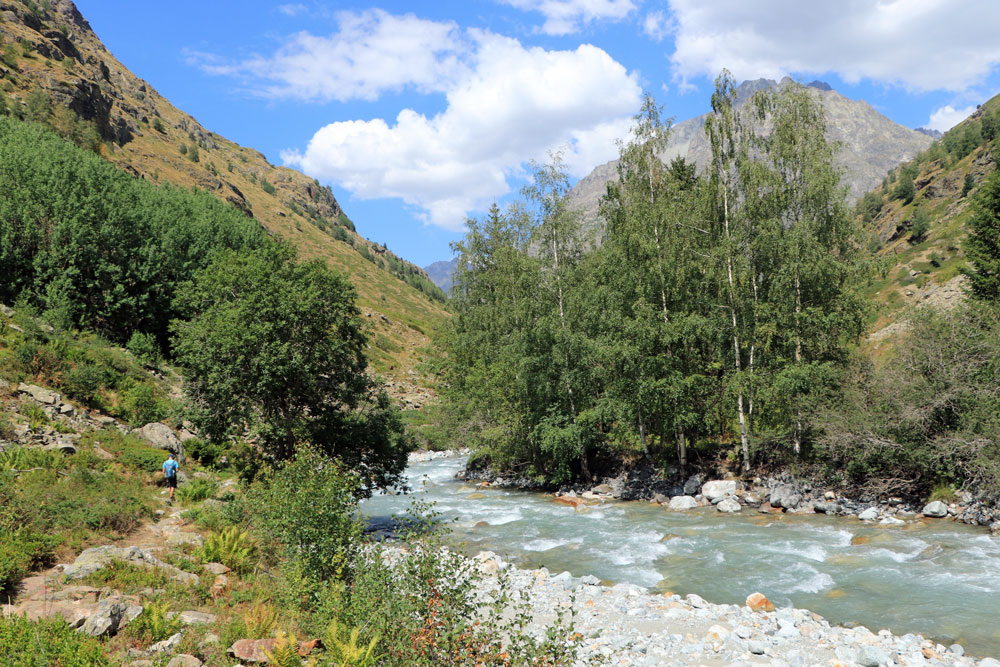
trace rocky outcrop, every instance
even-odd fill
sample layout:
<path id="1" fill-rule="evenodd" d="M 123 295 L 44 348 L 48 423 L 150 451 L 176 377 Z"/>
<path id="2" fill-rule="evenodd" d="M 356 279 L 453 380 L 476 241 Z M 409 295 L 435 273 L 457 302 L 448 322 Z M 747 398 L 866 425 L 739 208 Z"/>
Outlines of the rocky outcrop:
<path id="1" fill-rule="evenodd" d="M 827 139 L 840 143 L 835 158 L 836 164 L 844 169 L 844 184 L 848 185 L 851 199 L 855 199 L 877 186 L 890 169 L 912 158 L 931 144 L 934 138 L 895 123 L 880 113 L 865 101 L 850 100 L 824 84 L 808 84 L 822 103 L 827 115 Z M 600 243 L 604 228 L 598 219 L 598 203 L 606 191 L 606 182 L 617 179 L 617 160 L 599 166 L 576 184 L 569 194 L 570 205 L 581 212 L 594 240 Z M 705 114 L 676 124 L 671 129 L 670 141 L 660 159 L 667 162 L 679 156 L 694 164 L 701 173 L 711 160 L 711 149 L 704 131 Z M 756 91 L 789 85 L 792 81 L 786 78 L 779 82 L 765 79 L 744 82 L 737 88 L 737 106 L 743 106 Z"/>
<path id="2" fill-rule="evenodd" d="M 78 556 L 72 564 L 64 566 L 63 575 L 69 580 L 80 579 L 90 575 L 105 567 L 113 561 L 119 561 L 143 567 L 157 568 L 166 571 L 174 580 L 189 585 L 198 585 L 199 577 L 192 573 L 185 572 L 174 566 L 164 562 L 155 557 L 151 551 L 136 546 L 118 547 L 107 545 L 87 549 Z"/>

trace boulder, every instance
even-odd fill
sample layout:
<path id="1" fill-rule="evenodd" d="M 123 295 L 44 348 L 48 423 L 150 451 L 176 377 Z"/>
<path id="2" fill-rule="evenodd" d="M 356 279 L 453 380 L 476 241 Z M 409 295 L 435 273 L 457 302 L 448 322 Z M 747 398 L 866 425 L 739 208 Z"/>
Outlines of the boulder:
<path id="1" fill-rule="evenodd" d="M 780 484 L 771 489 L 769 499 L 772 506 L 788 509 L 794 509 L 802 502 L 802 496 L 792 484 Z"/>
<path id="2" fill-rule="evenodd" d="M 570 506 L 575 508 L 586 504 L 586 500 L 580 497 L 565 495 L 554 497 L 554 502 Z"/>
<path id="3" fill-rule="evenodd" d="M 194 656 L 189 654 L 180 654 L 175 656 L 168 662 L 166 667 L 200 667 L 204 664 L 201 660 Z"/>
<path id="4" fill-rule="evenodd" d="M 157 448 L 166 450 L 180 456 L 182 449 L 182 444 L 170 427 L 162 423 L 155 422 L 147 424 L 137 431 L 137 434 L 146 440 L 153 446 Z"/>
<path id="5" fill-rule="evenodd" d="M 237 641 L 227 649 L 227 654 L 243 662 L 258 663 L 269 663 L 267 652 L 273 651 L 277 639 L 270 638 L 268 639 L 243 639 Z M 300 656 L 307 656 L 319 643 L 318 639 L 307 642 L 300 642 L 298 646 L 298 652 Z"/>
<path id="6" fill-rule="evenodd" d="M 676 511 L 682 511 L 697 508 L 699 505 L 696 499 L 689 495 L 682 496 L 676 496 L 670 499 L 669 503 L 667 505 L 668 509 Z"/>
<path id="7" fill-rule="evenodd" d="M 19 393 L 29 395 L 37 402 L 48 405 L 59 405 L 62 403 L 60 394 L 36 385 L 22 383 L 18 385 L 17 390 Z"/>
<path id="8" fill-rule="evenodd" d="M 77 449 L 73 443 L 63 440 L 58 440 L 43 447 L 43 449 L 50 451 L 59 451 L 67 455 L 71 455 L 76 453 Z"/>
<path id="9" fill-rule="evenodd" d="M 942 518 L 948 516 L 948 508 L 946 504 L 941 501 L 934 501 L 929 503 L 923 508 L 922 513 L 924 516 L 934 518 Z"/>
<path id="10" fill-rule="evenodd" d="M 839 504 L 835 502 L 823 501 L 814 503 L 814 509 L 816 512 L 828 514 L 836 514 L 839 512 L 840 508 Z"/>
<path id="11" fill-rule="evenodd" d="M 231 571 L 230 568 L 220 563 L 211 562 L 203 565 L 203 569 L 212 574 L 216 575 L 220 575 L 225 574 Z"/>
<path id="12" fill-rule="evenodd" d="M 898 519 L 894 517 L 886 517 L 879 521 L 879 525 L 888 526 L 900 526 L 905 525 L 905 521 Z"/>
<path id="13" fill-rule="evenodd" d="M 888 665 L 894 662 L 885 649 L 877 646 L 865 645 L 858 649 L 857 654 L 857 662 L 864 667 L 879 667 L 879 665 Z"/>
<path id="14" fill-rule="evenodd" d="M 60 407 L 58 412 L 62 415 L 72 417 L 76 412 L 75 408 L 71 405 L 63 403 Z"/>
<path id="15" fill-rule="evenodd" d="M 767 612 L 774 611 L 774 604 L 762 594 L 758 592 L 750 594 L 746 599 L 746 606 L 753 611 L 763 611 Z"/>
<path id="16" fill-rule="evenodd" d="M 684 484 L 683 491 L 685 495 L 693 496 L 698 493 L 703 483 L 702 475 L 696 474 L 688 478 Z"/>
<path id="17" fill-rule="evenodd" d="M 742 507 L 738 501 L 733 498 L 725 498 L 717 504 L 717 510 L 726 513 L 735 513 L 741 511 Z"/>
<path id="18" fill-rule="evenodd" d="M 196 547 L 202 547 L 205 539 L 198 533 L 177 532 L 168 536 L 166 540 L 166 545 L 169 547 L 177 547 L 190 544 Z"/>
<path id="19" fill-rule="evenodd" d="M 217 618 L 214 614 L 190 610 L 178 613 L 176 612 L 169 612 L 166 617 L 171 618 L 177 617 L 182 624 L 186 626 L 193 625 L 210 624 L 215 623 Z"/>
<path id="20" fill-rule="evenodd" d="M 93 637 L 112 636 L 142 612 L 142 606 L 132 605 L 118 597 L 110 597 L 101 600 L 96 611 L 87 618 L 78 631 Z"/>
<path id="21" fill-rule="evenodd" d="M 97 610 L 97 605 L 74 600 L 29 600 L 14 607 L 3 605 L 3 615 L 16 614 L 25 616 L 31 620 L 38 620 L 46 618 L 62 617 L 71 628 L 76 629 L 83 625 L 87 618 Z"/>
<path id="22" fill-rule="evenodd" d="M 879 515 L 879 508 L 871 507 L 864 510 L 857 515 L 857 519 L 864 521 L 873 521 L 877 519 Z"/>
<path id="23" fill-rule="evenodd" d="M 702 487 L 701 492 L 709 501 L 714 503 L 726 496 L 730 496 L 735 494 L 737 490 L 737 482 L 733 480 L 713 480 L 705 483 Z"/>
<path id="24" fill-rule="evenodd" d="M 603 483 L 596 486 L 591 489 L 592 492 L 597 494 L 608 495 L 612 494 L 613 490 L 611 486 L 607 483 Z"/>
<path id="25" fill-rule="evenodd" d="M 176 633 L 167 639 L 153 644 L 148 648 L 148 653 L 153 654 L 159 653 L 168 655 L 173 653 L 182 640 L 182 633 Z"/>
<path id="26" fill-rule="evenodd" d="M 145 567 L 153 567 L 163 569 L 169 572 L 174 580 L 190 585 L 197 585 L 199 579 L 197 575 L 183 571 L 158 559 L 148 550 L 142 549 L 136 546 L 118 547 L 107 545 L 87 549 L 80 554 L 72 564 L 65 566 L 62 574 L 68 579 L 79 579 L 87 576 L 101 569 L 114 560 L 118 560 Z"/>

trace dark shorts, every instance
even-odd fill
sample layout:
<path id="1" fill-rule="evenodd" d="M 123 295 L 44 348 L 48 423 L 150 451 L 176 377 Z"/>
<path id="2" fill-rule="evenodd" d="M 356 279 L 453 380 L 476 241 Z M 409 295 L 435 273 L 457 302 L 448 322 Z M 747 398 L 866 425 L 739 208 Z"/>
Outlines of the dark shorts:
<path id="1" fill-rule="evenodd" d="M 166 476 L 166 483 L 168 487 L 172 488 L 176 488 L 177 486 L 177 477 L 175 476 L 171 476 L 173 477 L 168 476 L 167 478 Z"/>

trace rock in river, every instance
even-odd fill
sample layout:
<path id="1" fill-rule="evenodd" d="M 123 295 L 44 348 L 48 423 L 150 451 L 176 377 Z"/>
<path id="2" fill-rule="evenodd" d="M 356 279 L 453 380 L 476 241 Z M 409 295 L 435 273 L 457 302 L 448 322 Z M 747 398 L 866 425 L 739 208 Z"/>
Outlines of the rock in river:
<path id="1" fill-rule="evenodd" d="M 933 501 L 925 506 L 922 512 L 925 517 L 939 518 L 946 517 L 948 514 L 948 508 L 946 504 L 941 501 Z"/>

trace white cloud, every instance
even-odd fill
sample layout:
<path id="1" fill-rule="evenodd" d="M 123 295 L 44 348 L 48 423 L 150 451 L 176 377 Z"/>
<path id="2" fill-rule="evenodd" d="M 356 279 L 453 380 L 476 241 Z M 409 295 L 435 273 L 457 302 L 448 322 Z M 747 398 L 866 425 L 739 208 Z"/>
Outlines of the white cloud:
<path id="1" fill-rule="evenodd" d="M 642 26 L 644 34 L 657 41 L 661 41 L 669 35 L 675 30 L 675 26 L 671 17 L 662 11 L 654 11 L 648 13 L 643 20 Z"/>
<path id="2" fill-rule="evenodd" d="M 636 9 L 637 3 L 633 0 L 500 0 L 500 2 L 524 11 L 533 11 L 541 13 L 546 19 L 541 29 L 544 33 L 552 35 L 564 35 L 577 32 L 585 25 L 597 20 L 619 20 L 624 18 L 632 11 Z"/>
<path id="3" fill-rule="evenodd" d="M 925 125 L 926 128 L 945 132 L 953 127 L 973 113 L 976 109 L 975 104 L 964 108 L 956 109 L 952 105 L 947 105 L 932 112 L 928 121 Z"/>
<path id="4" fill-rule="evenodd" d="M 526 47 L 516 40 L 487 32 L 469 31 L 470 48 L 459 77 L 445 80 L 447 109 L 430 117 L 405 108 L 391 124 L 382 119 L 334 122 L 317 131 L 304 151 L 286 151 L 282 159 L 315 177 L 335 182 L 360 198 L 395 197 L 420 210 L 426 222 L 459 231 L 467 214 L 480 210 L 510 190 L 509 180 L 521 174 L 522 165 L 529 159 L 545 160 L 547 151 L 563 148 L 567 167 L 577 177 L 616 155 L 615 139 L 626 135 L 630 116 L 638 107 L 641 93 L 636 77 L 601 49 L 585 44 L 572 51 L 553 51 Z"/>
<path id="5" fill-rule="evenodd" d="M 234 64 L 224 64 L 202 58 L 201 67 L 210 73 L 245 77 L 253 82 L 267 81 L 272 83 L 256 87 L 257 91 L 267 96 L 315 101 L 344 101 L 355 99 L 375 100 L 383 92 L 412 87 L 421 92 L 443 92 L 463 70 L 459 55 L 468 47 L 462 43 L 459 28 L 454 24 L 419 19 L 412 14 L 397 16 L 375 8 L 361 13 L 341 12 L 336 15 L 339 31 L 327 37 L 319 37 L 306 32 L 297 33 L 274 56 L 253 58 Z"/>
<path id="6" fill-rule="evenodd" d="M 283 4 L 277 6 L 277 10 L 285 15 L 293 17 L 307 11 L 307 7 L 303 4 L 297 3 L 295 4 Z"/>
<path id="7" fill-rule="evenodd" d="M 675 51 L 671 56 L 675 77 L 683 84 L 687 79 L 703 75 L 713 77 L 724 67 L 732 71 L 736 80 L 762 77 L 777 78 L 791 73 L 812 74 L 835 72 L 850 84 L 865 79 L 902 86 L 915 91 L 938 90 L 963 91 L 981 82 L 1000 61 L 1000 42 L 997 38 L 997 28 L 1000 24 L 1000 4 L 993 0 L 970 0 L 957 4 L 948 0 L 880 0 L 841 0 L 837 2 L 804 2 L 800 0 L 764 0 L 756 3 L 743 0 L 669 0 L 676 24 Z"/>

